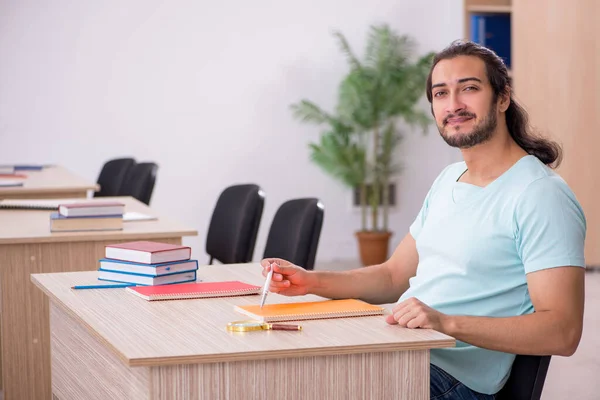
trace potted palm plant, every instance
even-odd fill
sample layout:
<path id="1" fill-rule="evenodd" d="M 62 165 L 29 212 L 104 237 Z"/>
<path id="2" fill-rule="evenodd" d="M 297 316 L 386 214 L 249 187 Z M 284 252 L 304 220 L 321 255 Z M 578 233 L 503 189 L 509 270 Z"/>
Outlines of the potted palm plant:
<path id="1" fill-rule="evenodd" d="M 348 61 L 350 69 L 339 85 L 336 110 L 330 113 L 306 99 L 291 105 L 294 116 L 301 121 L 325 126 L 317 143 L 309 143 L 311 159 L 327 173 L 352 189 L 358 189 L 360 194 L 361 227 L 357 234 L 362 265 L 372 265 L 384 262 L 388 258 L 389 240 L 393 233 L 389 228 L 389 190 L 391 179 L 401 170 L 395 156 L 395 151 L 402 136 L 400 121 L 406 127 L 420 126 L 424 133 L 431 120 L 428 115 L 417 107 L 417 102 L 421 99 L 433 54 L 429 54 L 413 60 L 415 44 L 409 36 L 397 34 L 387 24 L 372 26 L 369 31 L 365 54 L 362 62 L 355 54 L 341 32 L 333 33 Z"/>

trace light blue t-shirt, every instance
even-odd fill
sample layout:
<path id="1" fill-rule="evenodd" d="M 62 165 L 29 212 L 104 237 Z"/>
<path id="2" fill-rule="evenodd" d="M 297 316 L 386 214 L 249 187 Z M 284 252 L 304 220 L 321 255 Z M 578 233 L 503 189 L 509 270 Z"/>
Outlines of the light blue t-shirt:
<path id="1" fill-rule="evenodd" d="M 579 203 L 563 179 L 535 157 L 530 155 L 522 158 L 497 179 L 484 188 L 456 181 L 467 170 L 465 162 L 455 163 L 444 169 L 434 182 L 410 231 L 416 242 L 419 259 L 416 275 L 410 279 L 410 287 L 398 301 L 414 297 L 444 314 L 495 317 L 510 317 L 534 312 L 527 286 L 526 274 L 544 269 L 563 266 L 585 267 L 584 248 L 586 225 L 584 214 Z M 494 394 L 501 389 L 509 375 L 514 355 L 480 348 L 458 341 L 455 348 L 431 350 L 431 363 L 446 371 L 471 389 L 481 393 Z"/>

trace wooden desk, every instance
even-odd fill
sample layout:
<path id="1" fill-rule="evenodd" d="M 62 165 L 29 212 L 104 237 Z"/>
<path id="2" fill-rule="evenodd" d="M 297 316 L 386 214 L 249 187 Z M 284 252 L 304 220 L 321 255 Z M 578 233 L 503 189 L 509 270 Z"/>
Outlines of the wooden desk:
<path id="1" fill-rule="evenodd" d="M 19 199 L 29 199 L 33 198 L 40 199 L 67 198 L 86 198 L 89 190 L 94 191 L 99 190 L 99 186 L 84 179 L 59 166 L 50 166 L 38 171 L 36 170 L 19 171 L 18 173 L 28 175 L 23 181 L 25 185 L 16 187 L 0 187 L 0 199 L 18 198 Z"/>
<path id="2" fill-rule="evenodd" d="M 303 332 L 269 331 L 237 333 L 225 331 L 227 321 L 248 319 L 232 309 L 237 304 L 258 304 L 260 296 L 149 302 L 121 289 L 71 290 L 72 285 L 93 283 L 96 277 L 96 272 L 37 274 L 30 279 L 51 299 L 52 386 L 54 395 L 61 400 L 76 399 L 288 399 L 429 399 L 429 349 L 454 346 L 455 340 L 435 331 L 406 329 L 386 324 L 383 316 L 303 321 Z M 263 284 L 259 264 L 200 266 L 197 278 L 205 281 L 240 280 L 256 284 Z M 319 300 L 318 296 L 287 297 L 270 293 L 268 303 Z"/>
<path id="3" fill-rule="evenodd" d="M 197 231 L 159 216 L 159 220 L 150 221 L 124 222 L 124 231 L 51 233 L 49 229 L 49 211 L 33 210 L 0 210 L 0 271 L 1 305 L 2 373 L 4 400 L 20 399 L 51 399 L 49 309 L 47 298 L 30 282 L 30 274 L 50 272 L 97 270 L 99 259 L 104 255 L 104 245 L 135 240 L 153 240 L 180 245 L 182 236 L 197 236 Z M 135 199 L 128 198 L 112 198 L 125 202 L 127 211 L 136 211 L 157 216 L 155 211 Z M 96 201 L 103 201 L 110 198 L 104 198 Z"/>

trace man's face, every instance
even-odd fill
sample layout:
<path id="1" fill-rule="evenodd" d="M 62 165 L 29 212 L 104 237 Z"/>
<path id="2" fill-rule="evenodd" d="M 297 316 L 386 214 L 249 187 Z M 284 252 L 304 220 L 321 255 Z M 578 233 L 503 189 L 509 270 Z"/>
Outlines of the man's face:
<path id="1" fill-rule="evenodd" d="M 432 73 L 432 108 L 438 129 L 445 142 L 451 146 L 463 149 L 469 148 L 485 142 L 491 138 L 497 126 L 498 108 L 493 102 L 493 92 L 487 76 L 484 62 L 477 57 L 469 56 L 460 56 L 440 61 L 435 67 Z"/>

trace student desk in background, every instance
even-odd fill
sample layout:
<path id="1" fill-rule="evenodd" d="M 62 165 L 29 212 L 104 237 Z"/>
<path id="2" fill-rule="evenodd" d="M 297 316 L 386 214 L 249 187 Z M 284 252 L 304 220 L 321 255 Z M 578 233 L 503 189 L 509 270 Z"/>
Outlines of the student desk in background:
<path id="1" fill-rule="evenodd" d="M 49 211 L 37 210 L 0 210 L 0 262 L 2 377 L 4 400 L 34 400 L 51 398 L 49 309 L 48 300 L 31 282 L 30 275 L 34 273 L 97 270 L 99 259 L 103 257 L 105 244 L 138 240 L 153 240 L 167 243 L 180 244 L 183 236 L 196 236 L 198 231 L 164 218 L 142 203 L 130 197 L 105 197 L 96 201 L 117 200 L 126 203 L 126 212 L 132 211 L 157 216 L 157 220 L 133 222 L 125 222 L 123 231 L 50 233 Z"/>
<path id="2" fill-rule="evenodd" d="M 227 322 L 249 318 L 233 310 L 235 305 L 260 303 L 260 295 L 204 299 L 147 301 L 121 289 L 71 290 L 70 286 L 94 283 L 96 272 L 73 272 L 54 274 L 34 274 L 30 279 L 50 298 L 53 394 L 60 399 L 272 399 L 276 400 L 323 399 L 429 399 L 429 349 L 455 346 L 455 339 L 431 330 L 412 330 L 386 324 L 383 316 L 342 318 L 299 322 L 303 327 L 302 331 L 227 332 Z M 200 266 L 197 279 L 207 281 L 239 280 L 258 285 L 262 285 L 261 267 L 256 264 Z M 266 303 L 321 300 L 316 296 L 286 297 L 271 293 Z"/>
<path id="3" fill-rule="evenodd" d="M 39 170 L 30 170 L 16 171 L 17 174 L 23 174 L 28 176 L 23 180 L 23 186 L 5 187 L 0 187 L 0 199 L 42 199 L 65 198 L 83 198 L 87 197 L 88 191 L 94 191 L 99 190 L 99 186 L 95 183 L 90 182 L 59 166 L 49 166 Z M 3 180 L 15 180 L 12 178 L 2 177 Z"/>

